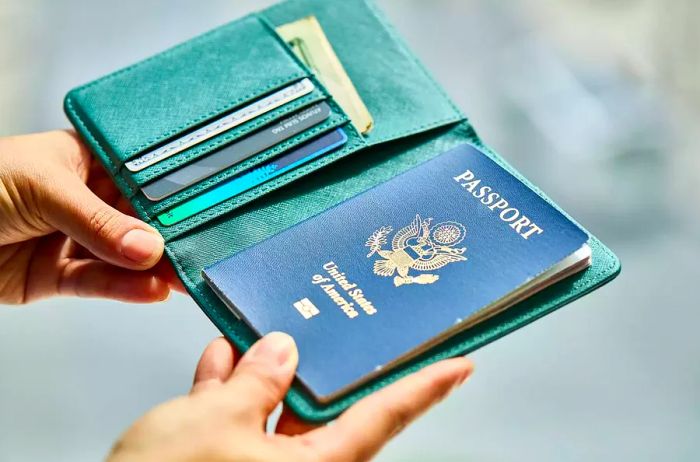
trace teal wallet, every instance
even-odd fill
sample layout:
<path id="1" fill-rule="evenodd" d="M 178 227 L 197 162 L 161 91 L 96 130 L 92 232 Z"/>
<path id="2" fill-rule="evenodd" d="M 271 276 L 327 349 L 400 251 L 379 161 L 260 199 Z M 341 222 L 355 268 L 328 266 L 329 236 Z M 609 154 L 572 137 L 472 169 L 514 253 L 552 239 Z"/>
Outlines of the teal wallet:
<path id="1" fill-rule="evenodd" d="M 257 336 L 222 303 L 202 279 L 202 269 L 251 246 L 460 144 L 469 143 L 481 147 L 490 157 L 549 200 L 498 155 L 482 143 L 471 124 L 404 44 L 388 21 L 371 1 L 288 0 L 220 27 L 145 60 L 70 91 L 65 100 L 65 111 L 78 132 L 103 164 L 141 218 L 159 230 L 166 242 L 166 253 L 189 293 L 210 319 L 240 350 L 247 350 Z M 331 420 L 358 399 L 426 365 L 444 358 L 464 355 L 519 328 L 610 281 L 621 271 L 618 259 L 599 241 L 591 235 L 592 264 L 587 270 L 550 287 L 494 317 L 447 340 L 422 355 L 326 405 L 316 401 L 300 384 L 294 383 L 284 402 L 303 419 L 318 422 Z M 324 100 L 331 106 L 331 115 L 321 124 L 159 202 L 149 201 L 139 187 L 302 107 Z M 320 133 L 335 128 L 343 129 L 349 141 L 340 149 L 171 226 L 163 226 L 155 216 L 189 198 Z M 311 15 L 315 15 L 375 121 L 373 130 L 361 135 L 335 100 L 275 32 L 275 27 Z M 170 139 L 275 90 L 306 77 L 316 85 L 311 93 L 140 171 L 131 173 L 124 164 Z"/>

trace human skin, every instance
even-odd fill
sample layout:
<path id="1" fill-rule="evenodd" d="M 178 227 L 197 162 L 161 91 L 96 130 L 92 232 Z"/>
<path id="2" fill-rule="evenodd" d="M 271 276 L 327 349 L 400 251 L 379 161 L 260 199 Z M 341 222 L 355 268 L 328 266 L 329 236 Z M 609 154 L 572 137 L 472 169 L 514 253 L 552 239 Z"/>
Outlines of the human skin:
<path id="1" fill-rule="evenodd" d="M 166 299 L 172 288 L 182 288 L 168 263 L 161 260 L 164 244 L 156 230 L 132 216 L 130 208 L 102 167 L 93 158 L 74 133 L 69 131 L 55 131 L 38 134 L 0 138 L 0 304 L 21 304 L 56 295 L 64 295 L 107 298 L 130 302 L 153 302 Z"/>
<path id="2" fill-rule="evenodd" d="M 223 462 L 258 461 L 313 462 L 352 462 L 369 460 L 408 424 L 465 381 L 472 371 L 472 364 L 467 358 L 456 358 L 442 361 L 427 367 L 363 399 L 349 409 L 330 425 L 316 427 L 302 422 L 289 413 L 284 411 L 274 434 L 267 434 L 264 429 L 267 418 L 283 398 L 293 379 L 298 359 L 297 350 L 290 336 L 280 333 L 272 333 L 262 339 L 238 360 L 238 354 L 225 339 L 216 339 L 205 351 L 196 370 L 194 384 L 190 393 L 154 408 L 128 429 L 112 450 L 108 462 L 138 462 L 155 461 L 188 462 L 212 461 Z"/>

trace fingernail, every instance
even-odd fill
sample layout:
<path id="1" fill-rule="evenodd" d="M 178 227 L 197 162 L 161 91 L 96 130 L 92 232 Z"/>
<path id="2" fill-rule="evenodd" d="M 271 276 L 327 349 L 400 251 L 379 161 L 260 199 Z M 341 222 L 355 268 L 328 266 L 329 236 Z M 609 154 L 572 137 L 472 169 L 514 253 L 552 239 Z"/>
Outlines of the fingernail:
<path id="1" fill-rule="evenodd" d="M 157 234 L 140 229 L 132 229 L 123 236 L 121 242 L 121 252 L 123 256 L 132 261 L 138 263 L 148 262 L 159 256 L 162 251 L 163 245 L 163 239 Z"/>
<path id="2" fill-rule="evenodd" d="M 251 358 L 257 362 L 268 364 L 275 367 L 280 367 L 287 364 L 296 352 L 296 347 L 293 338 L 287 334 L 280 332 L 273 332 L 266 335 L 254 345 L 251 352 Z"/>
<path id="3" fill-rule="evenodd" d="M 473 371 L 473 366 L 471 363 L 468 368 L 465 370 L 460 378 L 457 383 L 458 386 L 460 386 L 472 375 Z"/>

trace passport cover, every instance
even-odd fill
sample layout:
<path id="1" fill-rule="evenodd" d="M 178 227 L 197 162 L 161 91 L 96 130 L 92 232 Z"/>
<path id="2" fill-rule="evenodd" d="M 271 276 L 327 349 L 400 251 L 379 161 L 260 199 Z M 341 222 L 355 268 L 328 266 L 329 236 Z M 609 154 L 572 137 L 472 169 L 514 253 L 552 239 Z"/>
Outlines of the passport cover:
<path id="1" fill-rule="evenodd" d="M 65 112 L 76 130 L 111 175 L 119 189 L 129 199 L 139 217 L 155 226 L 164 235 L 167 255 L 192 298 L 219 329 L 243 352 L 249 348 L 258 336 L 232 313 L 202 279 L 202 269 L 240 252 L 456 146 L 470 142 L 548 201 L 552 202 L 481 141 L 472 125 L 414 56 L 372 0 L 325 1 L 321 0 L 288 0 L 264 10 L 229 23 L 140 62 L 71 90 L 64 101 Z M 319 100 L 326 100 L 334 111 L 319 131 L 341 126 L 351 139 L 343 149 L 174 227 L 159 227 L 155 216 L 172 205 L 236 174 L 235 170 L 220 174 L 161 202 L 153 204 L 138 192 L 138 187 L 251 132 L 271 120 Z M 293 104 L 278 109 L 251 123 L 237 128 L 133 176 L 121 168 L 124 162 L 168 139 L 273 90 L 304 77 L 314 77 L 274 33 L 274 27 L 315 14 L 339 58 L 376 123 L 368 135 L 360 135 L 346 125 L 347 117 L 319 83 L 316 90 Z M 615 277 L 620 272 L 619 260 L 597 239 L 588 233 L 593 263 L 586 271 L 554 285 L 498 315 L 439 344 L 413 360 L 328 403 L 321 403 L 295 382 L 285 399 L 286 405 L 304 420 L 318 422 L 329 421 L 362 397 L 426 365 L 447 357 L 463 355 L 519 328 L 589 292 Z M 266 159 L 319 133 L 312 130 L 259 155 Z"/>
<path id="2" fill-rule="evenodd" d="M 448 330 L 464 327 L 474 315 L 503 298 L 580 249 L 588 240 L 587 234 L 548 203 L 474 147 L 464 144 L 204 270 L 206 279 L 219 295 L 260 335 L 283 330 L 296 339 L 300 357 L 297 377 L 316 397 L 325 400 L 383 369 L 421 346 L 438 341 Z"/>

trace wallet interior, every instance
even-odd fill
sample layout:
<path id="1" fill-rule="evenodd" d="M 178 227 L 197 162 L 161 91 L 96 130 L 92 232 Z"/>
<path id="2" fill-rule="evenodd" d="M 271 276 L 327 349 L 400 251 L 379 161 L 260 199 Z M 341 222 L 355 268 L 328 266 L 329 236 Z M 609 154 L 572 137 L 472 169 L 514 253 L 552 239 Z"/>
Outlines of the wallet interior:
<path id="1" fill-rule="evenodd" d="M 71 91 L 65 101 L 66 113 L 142 218 L 160 231 L 166 241 L 166 253 L 190 294 L 212 321 L 240 350 L 247 350 L 257 336 L 222 303 L 201 278 L 201 269 L 274 235 L 462 143 L 474 144 L 545 197 L 482 142 L 469 122 L 399 38 L 391 26 L 371 2 L 363 0 L 332 2 L 320 0 L 288 0 L 265 10 L 239 19 L 148 59 Z M 620 270 L 618 259 L 591 235 L 592 267 L 539 293 L 491 319 L 457 335 L 410 362 L 327 404 L 319 403 L 297 382 L 286 397 L 286 404 L 307 421 L 328 421 L 365 395 L 431 362 L 467 353 L 502 336 L 575 299 L 613 278 Z M 322 123 L 160 202 L 151 202 L 140 191 L 141 186 L 297 110 L 323 100 L 329 103 L 332 115 Z M 374 120 L 374 129 L 363 136 L 352 126 L 347 115 L 323 86 L 275 33 L 274 27 L 315 14 Z M 327 130 L 341 128 L 349 138 L 344 147 L 174 225 L 162 226 L 156 215 Z M 303 97 L 138 172 L 131 172 L 123 164 L 209 121 L 303 78 L 310 78 L 317 88 Z"/>

